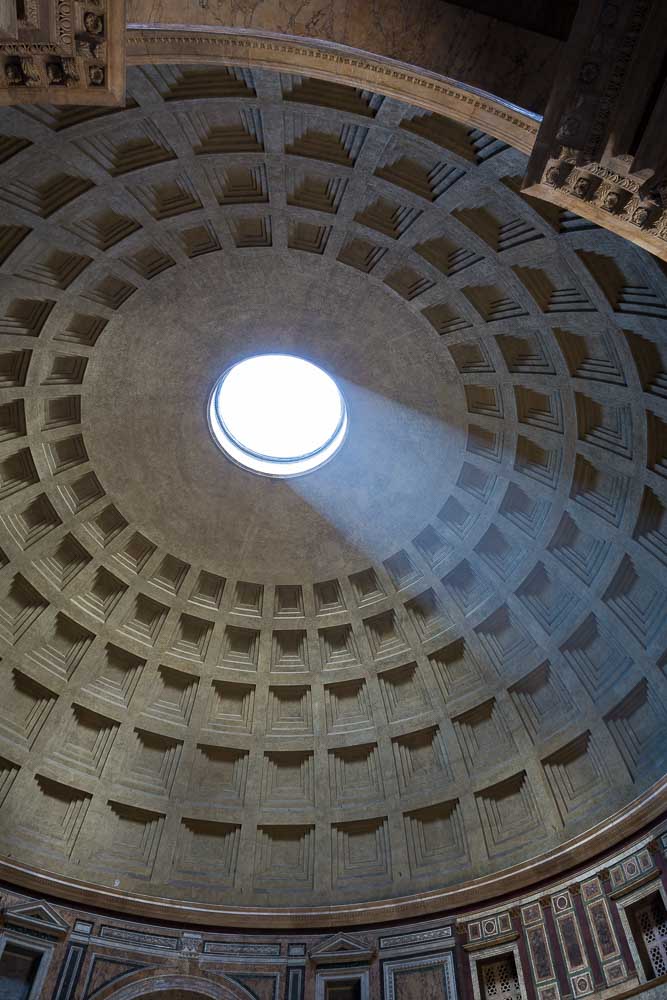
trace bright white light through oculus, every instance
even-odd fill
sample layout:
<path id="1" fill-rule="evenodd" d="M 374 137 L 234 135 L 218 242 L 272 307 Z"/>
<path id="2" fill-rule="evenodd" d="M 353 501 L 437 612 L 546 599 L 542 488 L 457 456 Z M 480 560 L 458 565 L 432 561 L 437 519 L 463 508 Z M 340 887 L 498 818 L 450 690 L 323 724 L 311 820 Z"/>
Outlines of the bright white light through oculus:
<path id="1" fill-rule="evenodd" d="M 334 380 L 319 367 L 297 356 L 281 354 L 265 354 L 247 358 L 228 369 L 215 384 L 209 400 L 208 416 L 210 429 L 217 444 L 236 463 L 260 474 L 282 477 L 301 475 L 323 465 L 335 454 L 343 442 L 347 427 L 347 414 L 344 400 Z"/>

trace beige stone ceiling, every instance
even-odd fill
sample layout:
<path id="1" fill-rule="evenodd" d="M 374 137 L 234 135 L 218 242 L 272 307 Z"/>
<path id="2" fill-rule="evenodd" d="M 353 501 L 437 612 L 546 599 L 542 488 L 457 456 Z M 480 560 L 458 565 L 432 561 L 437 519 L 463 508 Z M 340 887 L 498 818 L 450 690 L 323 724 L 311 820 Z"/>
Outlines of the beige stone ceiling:
<path id="1" fill-rule="evenodd" d="M 0 126 L 0 370 L 3 396 L 0 417 L 0 849 L 14 859 L 123 891 L 216 903 L 282 907 L 385 898 L 445 886 L 507 868 L 557 847 L 629 803 L 664 773 L 667 627 L 666 278 L 655 259 L 574 217 L 517 195 L 525 158 L 493 139 L 368 93 L 266 73 L 153 67 L 129 72 L 129 110 L 105 114 L 32 107 L 2 111 Z M 209 439 L 204 413 L 208 390 L 227 363 L 263 349 L 295 350 L 327 367 L 340 381 L 351 412 L 350 438 L 329 466 L 292 484 L 259 479 L 229 464 Z"/>

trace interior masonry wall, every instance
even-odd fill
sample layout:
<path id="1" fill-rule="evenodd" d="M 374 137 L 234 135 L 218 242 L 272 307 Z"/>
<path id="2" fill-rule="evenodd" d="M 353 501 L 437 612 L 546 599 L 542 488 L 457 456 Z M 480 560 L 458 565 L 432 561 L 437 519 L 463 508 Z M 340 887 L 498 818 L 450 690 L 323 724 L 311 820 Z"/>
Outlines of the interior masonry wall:
<path id="1" fill-rule="evenodd" d="M 433 919 L 340 933 L 300 933 L 297 927 L 279 934 L 246 934 L 188 926 L 141 923 L 120 916 L 84 910 L 5 889 L 2 898 L 0 949 L 20 946 L 40 957 L 30 1000 L 127 1000 L 141 996 L 241 998 L 260 1000 L 323 1000 L 348 995 L 334 990 L 346 984 L 350 998 L 396 1000 L 486 1000 L 498 996 L 528 1000 L 564 1000 L 569 997 L 625 997 L 641 991 L 654 1000 L 667 995 L 667 927 L 638 922 L 632 915 L 652 901 L 657 913 L 667 901 L 667 821 L 596 864 L 522 896 L 507 899 L 491 907 L 468 908 Z"/>

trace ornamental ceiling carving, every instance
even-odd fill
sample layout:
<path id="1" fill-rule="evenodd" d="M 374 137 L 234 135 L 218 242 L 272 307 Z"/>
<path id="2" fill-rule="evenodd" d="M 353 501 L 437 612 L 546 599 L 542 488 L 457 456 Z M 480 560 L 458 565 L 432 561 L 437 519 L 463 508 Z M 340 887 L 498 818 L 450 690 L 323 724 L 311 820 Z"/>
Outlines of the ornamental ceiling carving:
<path id="1" fill-rule="evenodd" d="M 124 92 L 125 9 L 121 0 L 10 0 L 4 6 L 0 22 L 0 104 L 47 102 L 57 105 L 72 105 L 78 103 L 117 104 Z"/>
<path id="2" fill-rule="evenodd" d="M 591 0 L 581 6 L 571 43 L 565 50 L 559 86 L 553 88 L 529 164 L 524 185 L 525 192 L 587 217 L 667 260 L 667 152 L 664 136 L 664 122 L 667 111 L 667 88 L 664 69 L 664 37 L 667 26 L 667 7 L 659 2 L 639 0 L 620 6 L 607 0 Z"/>
<path id="3" fill-rule="evenodd" d="M 129 70 L 127 110 L 33 105 L 0 114 L 0 367 L 3 397 L 0 411 L 0 848 L 4 856 L 121 892 L 264 908 L 350 904 L 432 890 L 524 865 L 622 810 L 664 774 L 667 640 L 666 276 L 655 258 L 573 214 L 520 194 L 525 157 L 489 135 L 364 90 L 265 71 L 222 67 L 148 66 Z M 263 481 L 227 463 L 208 436 L 204 407 L 211 385 L 230 360 L 277 345 L 309 356 L 339 378 L 350 409 L 350 437 L 334 461 L 300 483 Z"/>

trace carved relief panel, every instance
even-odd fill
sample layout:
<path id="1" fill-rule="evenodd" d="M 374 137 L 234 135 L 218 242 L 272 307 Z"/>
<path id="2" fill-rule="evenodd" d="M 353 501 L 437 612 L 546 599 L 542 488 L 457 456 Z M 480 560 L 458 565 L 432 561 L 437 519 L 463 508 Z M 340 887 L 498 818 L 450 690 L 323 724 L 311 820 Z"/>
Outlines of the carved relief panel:
<path id="1" fill-rule="evenodd" d="M 124 58 L 125 0 L 7 0 L 0 15 L 0 104 L 20 104 L 24 103 L 113 105 L 122 103 L 125 85 Z"/>
<path id="2" fill-rule="evenodd" d="M 608 0 L 592 0 L 580 6 L 549 103 L 533 150 L 522 189 L 526 195 L 539 197 L 609 229 L 667 260 L 667 167 L 664 138 L 664 122 L 667 109 L 667 89 L 664 66 L 664 44 L 667 8 L 661 0 L 630 0 L 622 5 Z"/>

